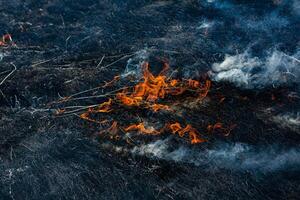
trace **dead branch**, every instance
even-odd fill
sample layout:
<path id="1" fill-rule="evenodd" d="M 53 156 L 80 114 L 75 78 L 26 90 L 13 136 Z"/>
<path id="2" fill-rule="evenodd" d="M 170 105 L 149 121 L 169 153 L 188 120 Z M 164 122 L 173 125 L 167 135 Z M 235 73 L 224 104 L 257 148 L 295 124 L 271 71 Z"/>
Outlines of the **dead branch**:
<path id="1" fill-rule="evenodd" d="M 129 87 L 126 87 L 120 88 L 104 94 L 91 96 L 85 96 L 83 97 L 71 98 L 80 94 L 81 94 L 91 91 L 102 88 L 102 86 L 100 87 L 94 88 L 84 91 L 74 94 L 65 98 L 67 99 L 64 102 L 64 100 L 56 102 L 53 102 L 57 104 L 67 102 L 78 100 L 90 99 L 97 98 L 112 96 L 116 95 L 116 92 L 118 92 L 127 88 Z"/>
<path id="2" fill-rule="evenodd" d="M 0 86 L 14 73 L 17 69 L 17 68 L 12 62 L 11 64 L 14 68 L 4 79 L 0 82 Z"/>
<path id="3" fill-rule="evenodd" d="M 106 68 L 111 66 L 126 58 L 128 58 L 136 54 L 136 52 L 128 55 L 126 55 L 115 61 L 107 65 L 100 68 L 100 70 L 106 69 Z"/>
<path id="4" fill-rule="evenodd" d="M 96 67 L 96 68 L 100 67 L 105 57 L 105 55 L 103 55 L 100 61 Z"/>

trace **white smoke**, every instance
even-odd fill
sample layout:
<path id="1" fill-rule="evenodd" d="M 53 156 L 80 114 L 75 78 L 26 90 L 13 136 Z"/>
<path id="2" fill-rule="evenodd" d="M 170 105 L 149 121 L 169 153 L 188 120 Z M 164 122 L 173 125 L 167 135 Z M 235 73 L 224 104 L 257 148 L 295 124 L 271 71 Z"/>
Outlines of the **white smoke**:
<path id="1" fill-rule="evenodd" d="M 3 59 L 6 55 L 4 53 L 0 53 L 0 61 L 4 60 Z"/>
<path id="2" fill-rule="evenodd" d="M 286 168 L 300 170 L 300 147 L 295 148 L 285 149 L 275 146 L 269 146 L 261 148 L 240 143 L 232 144 L 224 144 L 218 145 L 211 149 L 202 150 L 192 149 L 182 146 L 176 149 L 171 149 L 169 143 L 169 139 L 161 140 L 152 143 L 143 145 L 134 148 L 131 152 L 134 154 L 155 158 L 193 164 L 197 166 L 204 166 L 210 168 L 224 168 L 234 170 L 247 170 L 263 172 L 288 169 Z"/>
<path id="3" fill-rule="evenodd" d="M 300 114 L 298 111 L 297 113 L 287 112 L 289 113 L 279 114 L 272 117 L 272 121 L 273 121 L 279 125 L 280 126 L 286 128 L 288 128 L 296 132 L 299 132 L 300 128 Z"/>
<path id="4" fill-rule="evenodd" d="M 136 78 L 140 78 L 142 75 L 142 70 L 141 66 L 143 62 L 147 61 L 150 55 L 150 51 L 148 49 L 145 49 L 138 51 L 134 53 L 133 57 L 132 57 L 128 59 L 126 67 L 124 72 L 122 75 L 122 77 L 132 76 Z"/>
<path id="5" fill-rule="evenodd" d="M 300 69 L 299 52 L 291 56 L 276 50 L 268 53 L 266 57 L 261 58 L 253 56 L 247 51 L 241 54 L 233 55 L 226 55 L 224 60 L 220 63 L 214 63 L 212 67 L 212 71 L 210 73 L 211 77 L 216 81 L 225 81 L 230 82 L 235 84 L 239 87 L 248 88 L 263 88 L 267 86 L 278 86 L 284 84 L 294 83 L 299 81 L 300 73 Z"/>

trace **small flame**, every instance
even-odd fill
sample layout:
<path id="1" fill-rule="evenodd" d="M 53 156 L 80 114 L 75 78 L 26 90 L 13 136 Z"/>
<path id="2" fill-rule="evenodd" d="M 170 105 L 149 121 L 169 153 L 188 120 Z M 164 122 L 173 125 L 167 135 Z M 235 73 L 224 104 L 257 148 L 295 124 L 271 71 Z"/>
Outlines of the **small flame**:
<path id="1" fill-rule="evenodd" d="M 150 105 L 150 108 L 155 112 L 159 111 L 160 110 L 166 110 L 171 111 L 171 109 L 168 105 L 158 104 L 152 104 L 154 105 Z"/>
<path id="2" fill-rule="evenodd" d="M 181 137 L 184 137 L 185 134 L 188 134 L 190 139 L 191 144 L 196 144 L 201 143 L 206 141 L 206 140 L 200 137 L 200 135 L 195 128 L 188 124 L 184 129 L 180 124 L 181 123 L 175 122 L 177 123 L 170 124 L 169 127 L 172 133 L 174 134 L 179 133 L 177 134 Z"/>
<path id="3" fill-rule="evenodd" d="M 84 119 L 85 120 L 97 123 L 99 123 L 99 121 L 95 120 L 92 118 L 90 116 L 91 113 L 107 113 L 112 111 L 111 108 L 112 103 L 112 99 L 107 100 L 109 101 L 104 102 L 96 107 L 97 108 L 92 108 L 92 107 L 88 109 L 89 110 L 85 112 L 81 114 L 80 113 L 80 118 Z"/>
<path id="4" fill-rule="evenodd" d="M 155 130 L 153 127 L 148 127 L 147 129 L 142 121 L 141 123 L 137 124 L 135 124 L 131 125 L 126 128 L 123 129 L 127 132 L 133 131 L 137 131 L 144 134 L 151 135 L 156 135 L 160 134 L 160 131 Z"/>
<path id="5" fill-rule="evenodd" d="M 94 108 L 92 112 L 101 113 L 105 113 L 113 111 L 111 109 L 112 104 L 112 100 L 110 97 L 109 100 L 105 102 L 104 102 L 95 108 Z"/>
<path id="6" fill-rule="evenodd" d="M 177 134 L 181 137 L 183 137 L 187 134 L 189 137 L 191 144 L 196 144 L 201 143 L 206 141 L 206 140 L 200 137 L 200 135 L 197 130 L 190 125 L 187 125 L 184 129 L 178 122 L 171 124 L 169 124 L 165 126 L 167 128 L 163 128 L 160 130 L 156 130 L 152 127 L 148 127 L 146 128 L 144 123 L 142 122 L 140 123 L 131 125 L 125 128 L 124 129 L 125 132 L 136 131 L 137 131 L 143 134 L 150 135 L 158 135 L 169 129 L 173 134 Z"/>

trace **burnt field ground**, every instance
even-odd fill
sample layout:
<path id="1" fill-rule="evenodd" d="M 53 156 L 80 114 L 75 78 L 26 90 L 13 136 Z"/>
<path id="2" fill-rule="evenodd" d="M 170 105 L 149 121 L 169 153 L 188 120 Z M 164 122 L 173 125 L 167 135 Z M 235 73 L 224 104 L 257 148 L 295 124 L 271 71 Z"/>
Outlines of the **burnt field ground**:
<path id="1" fill-rule="evenodd" d="M 297 0 L 247 1 L 189 0 L 185 1 L 101 0 L 47 0 L 0 0 L 0 36 L 10 34 L 12 40 L 4 37 L 0 46 L 0 199 L 298 199 L 300 191 L 300 106 L 299 102 L 300 60 L 299 42 L 300 16 L 300 4 Z M 172 109 L 154 111 L 145 107 L 121 105 L 114 92 L 122 88 L 136 85 L 144 79 L 142 67 L 146 61 L 156 78 L 167 62 L 170 67 L 165 76 L 184 82 L 186 80 L 212 81 L 206 96 L 199 100 L 191 89 L 177 96 L 168 95 L 157 101 Z M 189 124 L 199 132 L 206 142 L 191 144 L 188 137 L 180 137 L 167 130 L 157 134 L 146 134 L 141 131 L 125 131 L 127 126 L 143 122 L 150 129 L 161 129 L 165 124 L 179 122 L 183 126 Z M 109 112 L 100 112 L 93 115 L 94 122 L 82 118 L 89 105 L 97 105 L 107 101 L 109 97 L 115 100 Z M 208 131 L 214 124 L 221 124 L 225 127 L 215 131 Z M 111 127 L 115 121 L 118 125 L 117 130 Z"/>

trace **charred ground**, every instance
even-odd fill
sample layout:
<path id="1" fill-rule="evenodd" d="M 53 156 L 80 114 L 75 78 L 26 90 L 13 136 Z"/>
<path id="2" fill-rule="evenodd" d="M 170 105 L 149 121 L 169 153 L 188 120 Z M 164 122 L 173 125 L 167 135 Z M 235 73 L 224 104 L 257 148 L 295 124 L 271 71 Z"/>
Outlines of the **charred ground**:
<path id="1" fill-rule="evenodd" d="M 59 117 L 54 113 L 57 107 L 49 105 L 62 96 L 66 96 L 105 84 L 117 75 L 123 74 L 129 62 L 134 65 L 143 60 L 149 61 L 152 71 L 158 74 L 164 61 L 169 61 L 172 70 L 177 70 L 175 77 L 196 79 L 210 70 L 213 63 L 222 61 L 228 52 L 242 52 L 254 38 L 262 41 L 253 45 L 258 54 L 265 48 L 270 48 L 276 45 L 282 50 L 293 52 L 297 47 L 299 39 L 295 33 L 299 24 L 299 19 L 289 14 L 294 11 L 287 4 L 278 5 L 271 1 L 264 3 L 245 3 L 237 4 L 241 12 L 236 14 L 254 20 L 275 11 L 289 20 L 290 24 L 286 25 L 284 21 L 270 23 L 270 29 L 245 27 L 235 17 L 204 1 L 48 1 L 15 0 L 7 2 L 0 0 L 0 34 L 10 33 L 17 46 L 0 47 L 0 73 L 12 70 L 14 64 L 18 69 L 1 85 L 0 104 L 0 199 L 190 199 L 296 199 L 299 195 L 299 144 L 300 138 L 299 127 L 281 126 L 273 117 L 287 111 L 299 111 L 299 91 L 297 83 L 283 85 L 275 88 L 271 86 L 255 89 L 240 89 L 229 83 L 213 82 L 207 98 L 201 103 L 193 104 L 186 95 L 179 97 L 172 97 L 168 100 L 181 102 L 176 117 L 164 112 L 155 113 L 142 109 L 123 108 L 118 112 L 102 116 L 110 121 L 118 120 L 121 125 L 142 118 L 154 123 L 178 120 L 183 123 L 190 123 L 200 130 L 205 130 L 208 124 L 219 122 L 237 125 L 228 138 L 218 134 L 209 137 L 209 142 L 193 146 L 186 140 L 167 133 L 159 136 L 136 135 L 131 144 L 123 140 L 115 141 L 97 134 L 110 126 L 87 122 L 77 116 Z M 198 23 L 203 20 L 214 21 L 218 25 L 209 33 Z M 105 99 L 100 98 L 81 102 L 75 102 L 75 105 L 102 103 Z M 107 90 L 127 85 L 126 79 Z M 230 5 L 236 5 L 236 1 L 230 1 Z M 280 28 L 271 28 L 276 23 Z M 8 74 L 2 73 L 0 80 Z M 104 93 L 100 90 L 92 95 Z M 151 152 L 155 148 L 159 150 Z"/>

